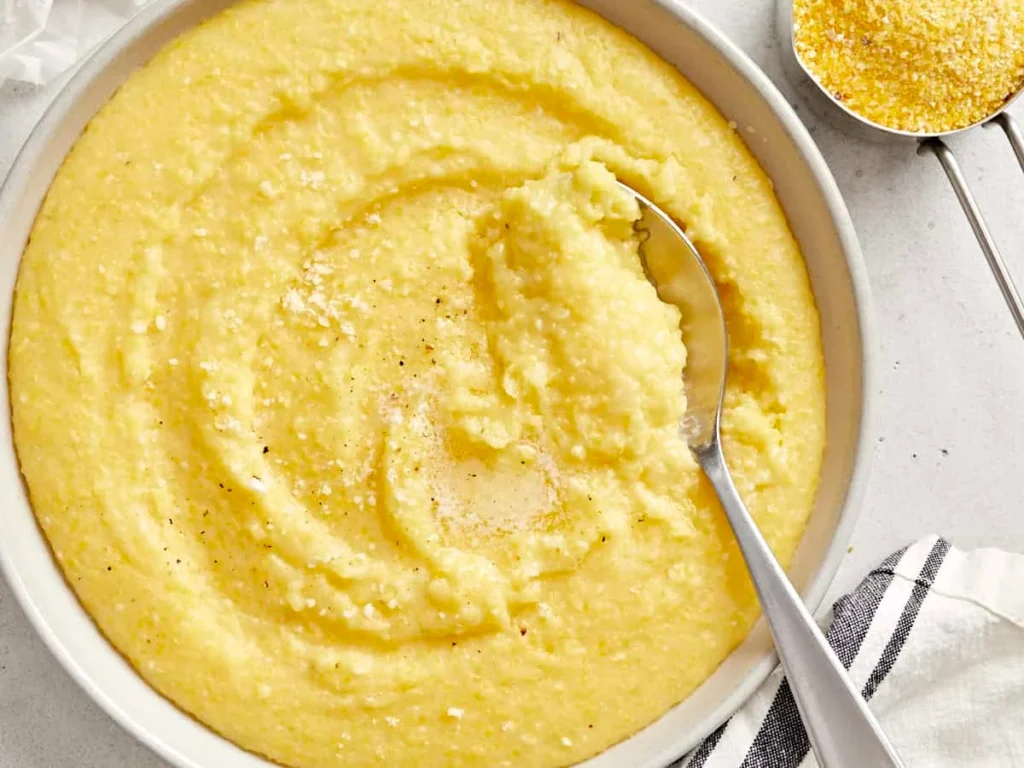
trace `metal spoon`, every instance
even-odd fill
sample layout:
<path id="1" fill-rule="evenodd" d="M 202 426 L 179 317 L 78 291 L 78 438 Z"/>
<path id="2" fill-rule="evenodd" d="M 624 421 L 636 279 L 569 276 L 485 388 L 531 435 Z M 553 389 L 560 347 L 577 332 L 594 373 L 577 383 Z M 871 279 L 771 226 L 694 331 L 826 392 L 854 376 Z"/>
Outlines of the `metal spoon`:
<path id="1" fill-rule="evenodd" d="M 687 398 L 687 413 L 682 429 L 690 447 L 715 490 L 736 537 L 766 617 L 775 645 L 818 763 L 825 768 L 848 768 L 902 766 L 900 759 L 772 553 L 740 497 L 727 467 L 720 440 L 720 419 L 727 372 L 728 339 L 722 307 L 714 283 L 695 246 L 669 216 L 643 196 L 620 182 L 638 201 L 641 215 L 635 226 L 641 236 L 640 257 L 645 273 L 663 300 L 678 307 L 682 314 L 681 330 L 688 352 L 684 387 Z"/>

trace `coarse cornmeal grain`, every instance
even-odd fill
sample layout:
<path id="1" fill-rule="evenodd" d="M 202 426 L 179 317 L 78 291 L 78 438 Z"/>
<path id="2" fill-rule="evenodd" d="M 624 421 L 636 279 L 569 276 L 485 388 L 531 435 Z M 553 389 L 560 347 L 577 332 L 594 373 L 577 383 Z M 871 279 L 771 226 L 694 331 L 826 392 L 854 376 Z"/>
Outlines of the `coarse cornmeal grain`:
<path id="1" fill-rule="evenodd" d="M 1024 83 L 1024 0 L 794 0 L 794 39 L 798 56 L 823 87 L 853 111 L 882 126 L 913 132 L 936 133 L 967 127 L 993 113 Z"/>

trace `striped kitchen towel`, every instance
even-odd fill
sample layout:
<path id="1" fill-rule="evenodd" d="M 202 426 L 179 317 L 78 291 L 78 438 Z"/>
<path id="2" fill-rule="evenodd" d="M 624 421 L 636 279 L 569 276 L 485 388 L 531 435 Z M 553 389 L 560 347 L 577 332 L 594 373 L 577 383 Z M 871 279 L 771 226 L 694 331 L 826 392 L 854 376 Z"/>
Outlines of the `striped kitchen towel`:
<path id="1" fill-rule="evenodd" d="M 919 768 L 1024 766 L 1024 556 L 991 549 L 962 552 L 937 536 L 928 537 L 890 556 L 863 580 L 855 591 L 834 603 L 826 636 L 908 766 Z M 746 705 L 673 768 L 809 768 L 817 766 L 786 679 L 778 667 Z"/>

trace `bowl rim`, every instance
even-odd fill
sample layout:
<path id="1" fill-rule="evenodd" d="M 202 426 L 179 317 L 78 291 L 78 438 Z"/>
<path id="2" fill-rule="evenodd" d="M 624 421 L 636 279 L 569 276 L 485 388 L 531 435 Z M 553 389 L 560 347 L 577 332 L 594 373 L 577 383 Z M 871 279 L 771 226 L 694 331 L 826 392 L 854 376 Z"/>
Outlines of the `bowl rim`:
<path id="1" fill-rule="evenodd" d="M 832 220 L 848 274 L 860 347 L 860 421 L 855 439 L 845 497 L 839 509 L 832 537 L 801 596 L 812 613 L 819 607 L 835 577 L 858 518 L 870 471 L 869 439 L 873 423 L 876 338 L 871 319 L 871 302 L 867 272 L 854 226 L 833 175 L 810 134 L 779 89 L 748 55 L 699 13 L 677 0 L 648 0 L 665 11 L 713 48 L 731 68 L 752 86 L 771 111 L 806 164 Z M 154 0 L 88 53 L 57 92 L 23 143 L 0 187 L 0 230 L 11 214 L 14 199 L 28 181 L 47 144 L 91 84 L 124 49 L 158 23 L 198 0 Z M 162 758 L 179 768 L 202 768 L 140 723 L 95 678 L 85 671 L 38 608 L 28 586 L 8 553 L 7 537 L 0 537 L 0 568 L 19 605 L 42 641 L 78 686 L 122 728 Z M 758 689 L 778 662 L 773 651 L 759 660 L 719 706 L 701 720 L 700 734 L 684 734 L 641 762 L 640 768 L 663 767 L 682 756 L 731 715 Z M 0 348 L 6 366 L 10 324 L 9 315 Z M 9 406 L 8 378 L 3 375 L 0 394 Z M 93 620 L 79 603 L 83 617 Z M 713 94 L 703 94 L 714 105 Z M 587 7 L 587 0 L 574 0 Z M 199 726 L 214 734 L 204 723 Z"/>

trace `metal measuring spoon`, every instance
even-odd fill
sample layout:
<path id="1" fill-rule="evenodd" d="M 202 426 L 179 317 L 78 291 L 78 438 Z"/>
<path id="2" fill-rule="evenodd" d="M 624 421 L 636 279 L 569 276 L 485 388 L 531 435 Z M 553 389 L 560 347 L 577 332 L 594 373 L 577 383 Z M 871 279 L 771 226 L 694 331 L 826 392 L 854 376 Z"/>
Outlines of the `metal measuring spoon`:
<path id="1" fill-rule="evenodd" d="M 1024 168 L 1024 135 L 1014 119 L 1006 110 L 1024 91 L 1024 83 L 995 111 L 982 119 L 960 129 L 933 133 L 918 133 L 889 128 L 862 117 L 833 96 L 817 79 L 797 54 L 794 37 L 794 19 L 793 0 L 777 0 L 777 22 L 786 76 L 795 84 L 812 83 L 808 96 L 812 107 L 849 134 L 872 141 L 918 142 L 918 154 L 933 153 L 939 160 L 967 217 L 1020 334 L 1024 338 L 1024 304 L 988 227 L 951 150 L 943 139 L 979 126 L 997 125 L 1003 129 L 1023 170 Z"/>
<path id="2" fill-rule="evenodd" d="M 684 387 L 687 398 L 687 412 L 681 427 L 687 442 L 715 490 L 739 544 L 818 763 L 824 768 L 901 767 L 902 763 L 843 666 L 838 660 L 773 554 L 743 502 L 731 478 L 721 446 L 720 419 L 727 372 L 728 339 L 722 307 L 714 283 L 694 245 L 670 217 L 644 197 L 620 182 L 638 201 L 641 215 L 635 226 L 641 237 L 640 258 L 644 271 L 661 299 L 680 308 L 682 319 L 680 326 L 687 353 Z"/>

